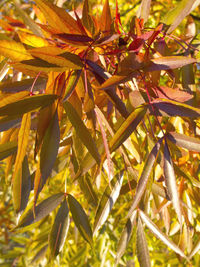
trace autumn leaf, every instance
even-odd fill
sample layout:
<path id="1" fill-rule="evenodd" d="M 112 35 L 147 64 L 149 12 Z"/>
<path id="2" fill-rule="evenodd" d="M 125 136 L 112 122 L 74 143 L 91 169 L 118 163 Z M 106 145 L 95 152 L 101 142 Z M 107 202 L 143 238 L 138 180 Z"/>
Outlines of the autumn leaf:
<path id="1" fill-rule="evenodd" d="M 28 60 L 33 58 L 25 48 L 22 44 L 14 41 L 4 40 L 0 40 L 0 52 L 4 57 L 8 57 L 9 58 L 13 61 L 19 61 Z"/>

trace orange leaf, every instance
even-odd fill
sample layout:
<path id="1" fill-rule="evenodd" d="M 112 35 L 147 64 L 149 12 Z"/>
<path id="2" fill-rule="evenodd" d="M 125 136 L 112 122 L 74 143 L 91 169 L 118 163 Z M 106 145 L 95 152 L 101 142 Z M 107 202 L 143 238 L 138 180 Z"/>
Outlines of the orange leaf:
<path id="1" fill-rule="evenodd" d="M 110 10 L 109 1 L 110 0 L 106 0 L 103 8 L 102 14 L 100 19 L 101 25 L 100 27 L 103 32 L 104 32 L 104 31 L 109 33 L 111 29 L 112 19 Z"/>
<path id="2" fill-rule="evenodd" d="M 69 33 L 81 33 L 81 32 L 75 19 L 65 11 L 65 9 L 60 8 L 53 4 L 48 1 L 44 0 L 37 0 L 35 1 L 47 20 L 49 25 L 54 28 L 58 30 L 62 33 L 62 32 Z"/>

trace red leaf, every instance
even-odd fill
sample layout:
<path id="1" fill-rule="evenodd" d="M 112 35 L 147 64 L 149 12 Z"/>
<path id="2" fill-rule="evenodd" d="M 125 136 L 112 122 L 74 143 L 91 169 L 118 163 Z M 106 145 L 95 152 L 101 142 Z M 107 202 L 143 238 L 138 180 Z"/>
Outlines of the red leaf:
<path id="1" fill-rule="evenodd" d="M 173 89 L 169 87 L 163 86 L 159 86 L 161 87 L 152 88 L 153 92 L 154 91 L 158 98 L 166 98 L 177 101 L 182 102 L 184 102 L 189 100 L 194 97 L 193 96 L 193 95 L 185 91 L 178 89 L 180 88 L 175 88 Z"/>

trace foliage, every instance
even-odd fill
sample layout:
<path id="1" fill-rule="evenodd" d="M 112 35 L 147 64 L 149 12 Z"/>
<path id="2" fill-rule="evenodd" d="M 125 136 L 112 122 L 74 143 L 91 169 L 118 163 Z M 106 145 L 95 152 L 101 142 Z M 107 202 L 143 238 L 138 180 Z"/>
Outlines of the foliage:
<path id="1" fill-rule="evenodd" d="M 199 266 L 199 187 L 200 118 L 199 75 L 200 42 L 199 29 L 199 0 L 165 1 L 144 0 L 125 4 L 121 1 L 109 4 L 108 0 L 103 5 L 85 0 L 84 3 L 76 1 L 74 12 L 68 12 L 72 7 L 65 1 L 57 1 L 57 5 L 51 1 L 43 0 L 36 0 L 31 4 L 26 1 L 3 1 L 0 7 L 2 11 L 0 41 L 0 131 L 1 211 L 0 262 L 2 266 L 114 266 L 167 266 Z"/>

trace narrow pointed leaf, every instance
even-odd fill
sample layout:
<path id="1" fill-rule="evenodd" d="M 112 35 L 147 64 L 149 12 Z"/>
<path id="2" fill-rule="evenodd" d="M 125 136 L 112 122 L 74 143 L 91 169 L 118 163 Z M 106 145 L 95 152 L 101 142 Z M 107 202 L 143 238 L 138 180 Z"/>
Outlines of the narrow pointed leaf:
<path id="1" fill-rule="evenodd" d="M 42 31 L 38 25 L 36 23 L 21 7 L 17 2 L 18 1 L 14 1 L 14 3 L 13 3 L 16 9 L 20 16 L 23 20 L 24 22 L 36 36 L 43 37 L 43 35 Z"/>
<path id="2" fill-rule="evenodd" d="M 22 164 L 21 169 L 18 170 L 17 173 L 15 173 L 13 181 L 13 198 L 14 206 L 16 213 L 20 212 L 25 209 L 28 202 L 28 200 L 31 188 L 31 179 L 28 165 L 28 161 L 27 157 L 25 157 Z"/>
<path id="3" fill-rule="evenodd" d="M 57 157 L 59 147 L 60 137 L 60 131 L 58 117 L 57 111 L 56 111 L 45 133 L 41 149 L 40 158 L 40 171 L 39 175 L 36 175 L 34 183 L 34 198 L 35 202 L 36 202 L 38 195 L 41 190 L 46 182 L 47 178 L 50 176 L 52 169 Z"/>
<path id="4" fill-rule="evenodd" d="M 129 116 L 129 112 L 128 112 L 124 103 L 121 99 L 116 93 L 115 89 L 114 88 L 110 88 L 105 91 L 105 95 L 106 93 L 113 104 L 114 104 L 116 108 L 123 117 L 126 118 Z"/>
<path id="5" fill-rule="evenodd" d="M 152 222 L 149 217 L 145 215 L 145 213 L 140 210 L 139 213 L 142 220 L 146 225 L 158 239 L 159 239 L 170 248 L 176 253 L 183 257 L 183 258 L 187 258 L 182 250 L 173 242 Z"/>
<path id="6" fill-rule="evenodd" d="M 188 257 L 190 260 L 200 249 L 200 242 L 199 240 L 191 252 Z"/>
<path id="7" fill-rule="evenodd" d="M 200 115 L 200 109 L 186 104 L 170 100 L 166 99 L 158 99 L 154 101 L 153 101 L 152 105 L 159 110 L 164 111 L 165 114 L 169 116 L 176 116 L 185 117 L 198 118 Z"/>
<path id="8" fill-rule="evenodd" d="M 0 132 L 6 131 L 7 130 L 11 128 L 14 128 L 20 126 L 21 119 L 20 116 L 6 116 L 1 119 L 0 120 Z"/>
<path id="9" fill-rule="evenodd" d="M 196 60 L 192 58 L 184 56 L 167 56 L 165 57 L 161 57 L 153 59 L 151 59 L 151 60 L 147 67 L 144 68 L 144 70 L 148 72 L 152 71 L 167 70 L 173 69 L 180 68 L 186 65 L 191 64 L 196 62 Z"/>
<path id="10" fill-rule="evenodd" d="M 49 46 L 49 42 L 44 38 L 40 37 L 36 35 L 21 31 L 17 33 L 19 34 L 18 35 L 22 43 L 26 44 L 33 47 L 45 47 Z"/>
<path id="11" fill-rule="evenodd" d="M 124 83 L 132 79 L 133 78 L 137 77 L 140 74 L 135 71 L 133 71 L 128 73 L 126 72 L 122 72 L 116 75 L 114 75 L 109 78 L 103 83 L 102 82 L 101 86 L 97 87 L 97 89 L 101 90 L 105 90 L 109 88 L 113 88 L 111 87 L 116 86 L 122 83 Z"/>
<path id="12" fill-rule="evenodd" d="M 45 17 L 51 27 L 57 29 L 59 32 L 64 33 L 62 32 L 69 33 L 81 33 L 81 32 L 75 19 L 65 11 L 65 9 L 57 7 L 57 6 L 48 1 L 44 0 L 37 0 L 35 1 L 41 10 Z"/>
<path id="13" fill-rule="evenodd" d="M 50 51 L 48 53 L 48 50 L 45 52 L 41 50 L 40 52 L 40 48 L 38 48 L 38 49 L 31 52 L 32 55 L 45 61 L 48 63 L 57 65 L 59 67 L 64 67 L 67 69 L 80 69 L 84 66 L 83 65 L 79 57 L 79 56 L 76 55 L 69 52 L 66 52 L 62 54 L 58 55 L 52 55 Z"/>
<path id="14" fill-rule="evenodd" d="M 140 5 L 139 10 L 137 12 L 137 17 L 141 18 L 142 20 L 143 18 L 145 23 L 148 19 L 150 12 L 151 0 L 142 0 L 141 4 Z"/>
<path id="15" fill-rule="evenodd" d="M 0 52 L 4 57 L 8 57 L 9 58 L 13 61 L 19 61 L 32 59 L 32 57 L 22 44 L 14 41 L 2 40 L 0 40 Z"/>
<path id="16" fill-rule="evenodd" d="M 74 90 L 78 82 L 81 75 L 81 72 L 83 71 L 79 70 L 74 70 L 70 77 L 66 86 L 65 95 L 63 99 L 63 103 L 64 102 L 70 97 Z"/>
<path id="17" fill-rule="evenodd" d="M 9 93 L 15 93 L 27 90 L 28 91 L 30 90 L 34 82 L 34 90 L 45 89 L 46 87 L 46 79 L 42 78 L 38 78 L 35 82 L 35 79 L 25 79 L 21 81 L 9 82 L 5 82 L 0 84 L 0 89 L 2 92 Z M 25 92 L 24 94 L 26 94 Z"/>
<path id="18" fill-rule="evenodd" d="M 7 157 L 11 155 L 17 151 L 17 143 L 16 141 L 13 141 L 3 144 L 0 145 L 0 160 L 2 160 Z"/>
<path id="19" fill-rule="evenodd" d="M 31 111 L 39 108 L 43 108 L 53 103 L 58 97 L 57 95 L 46 94 L 43 94 L 39 95 L 35 95 L 27 97 L 23 99 L 10 104 L 8 104 L 2 107 L 0 107 L 0 116 L 7 116 L 20 115 Z"/>
<path id="20" fill-rule="evenodd" d="M 110 213 L 112 209 L 112 208 L 116 201 L 119 195 L 123 180 L 123 174 L 121 173 L 117 175 L 111 180 L 110 185 L 107 186 L 103 194 L 99 204 L 97 210 L 95 218 L 93 233 L 95 235 L 99 228 L 103 225 Z"/>
<path id="21" fill-rule="evenodd" d="M 170 132 L 167 136 L 168 139 L 176 145 L 189 150 L 190 151 L 200 152 L 200 140 L 198 138 L 192 137 L 182 134 L 174 132 Z"/>
<path id="22" fill-rule="evenodd" d="M 80 185 L 80 187 L 82 191 L 82 192 L 89 203 L 90 204 L 95 207 L 96 207 L 98 203 L 98 199 L 96 194 L 90 181 L 89 177 L 86 174 L 85 176 L 79 177 L 78 181 Z"/>
<path id="23" fill-rule="evenodd" d="M 10 64 L 16 69 L 29 74 L 30 72 L 31 74 L 31 76 L 37 76 L 35 75 L 39 73 L 38 72 L 48 73 L 52 71 L 57 72 L 61 72 L 71 69 L 67 66 L 63 67 L 53 63 L 50 63 L 40 58 L 33 58 L 35 59 L 25 60 L 24 60 L 18 63 L 19 62 Z M 59 61 L 60 62 L 61 62 L 60 58 Z"/>
<path id="24" fill-rule="evenodd" d="M 133 132 L 144 117 L 147 110 L 147 107 L 145 106 L 140 106 L 134 110 L 129 116 L 122 124 L 113 137 L 109 143 L 110 149 L 112 151 L 116 150 L 132 133 Z"/>
<path id="25" fill-rule="evenodd" d="M 88 42 L 93 42 L 94 40 L 90 37 L 86 35 L 74 34 L 70 34 L 62 33 L 60 34 L 56 34 L 55 37 L 60 38 L 66 42 L 78 43 L 76 44 L 80 45 L 80 43 L 83 43 L 84 44 Z"/>
<path id="26" fill-rule="evenodd" d="M 144 231 L 140 217 L 138 218 L 137 229 L 137 235 L 136 244 L 138 261 L 139 261 L 141 267 L 150 267 L 151 265 L 149 253 L 148 247 Z"/>
<path id="27" fill-rule="evenodd" d="M 28 96 L 30 93 L 26 91 L 21 91 L 23 92 L 19 92 L 14 94 L 8 94 L 10 95 L 5 94 L 4 97 L 2 94 L 2 99 L 0 101 L 0 108 L 9 104 L 13 103 L 22 99 Z"/>
<path id="28" fill-rule="evenodd" d="M 169 29 L 167 31 L 168 34 L 172 32 L 180 23 L 183 20 L 200 2 L 199 0 L 189 0 L 191 1 L 185 0 L 180 1 L 182 2 L 177 3 L 177 6 L 171 10 L 171 11 L 166 14 L 162 21 L 163 22 L 168 25 L 170 25 Z"/>
<path id="29" fill-rule="evenodd" d="M 117 265 L 120 259 L 123 255 L 124 254 L 130 240 L 132 233 L 134 225 L 135 219 L 136 219 L 137 211 L 135 210 L 132 214 L 128 220 L 122 233 L 118 244 L 116 256 L 116 261 Z"/>
<path id="30" fill-rule="evenodd" d="M 95 30 L 93 21 L 90 15 L 89 1 L 88 0 L 84 0 L 84 2 L 82 14 L 82 22 L 84 26 L 89 32 L 93 34 Z"/>
<path id="31" fill-rule="evenodd" d="M 101 22 L 101 31 L 104 32 L 109 33 L 109 32 L 111 29 L 112 20 L 110 8 L 109 4 L 109 0 L 105 0 L 105 2 L 102 13 L 100 20 Z"/>
<path id="32" fill-rule="evenodd" d="M 181 210 L 179 197 L 177 187 L 176 181 L 176 177 L 174 171 L 173 163 L 171 158 L 169 149 L 167 143 L 168 142 L 165 142 L 164 151 L 164 171 L 166 186 L 168 194 L 171 200 L 178 217 L 180 224 L 182 224 L 182 218 L 181 220 L 182 215 Z"/>
<path id="33" fill-rule="evenodd" d="M 44 200 L 35 207 L 35 215 L 34 217 L 33 207 L 32 207 L 24 214 L 22 216 L 17 227 L 24 227 L 37 222 L 44 218 L 45 217 L 57 207 L 62 201 L 64 197 L 64 193 L 59 193 L 54 195 Z"/>
<path id="34" fill-rule="evenodd" d="M 14 170 L 14 174 L 18 172 L 18 171 L 21 167 L 23 161 L 26 154 L 26 150 L 28 145 L 28 141 L 31 124 L 31 113 L 26 113 L 25 115 L 24 113 L 22 120 L 21 125 L 18 136 L 18 147 L 17 154 L 15 162 Z"/>
<path id="35" fill-rule="evenodd" d="M 69 193 L 68 197 L 68 201 L 71 213 L 75 224 L 79 230 L 79 231 L 85 240 L 91 245 L 93 241 L 92 238 L 92 232 L 87 215 L 86 214 L 79 202 L 71 195 Z"/>
<path id="36" fill-rule="evenodd" d="M 200 188 L 200 181 L 194 177 L 194 176 L 190 174 L 189 170 L 185 169 L 187 168 L 187 164 L 185 168 L 183 168 L 183 170 L 175 164 L 174 165 L 174 169 L 176 174 L 180 177 L 180 176 L 188 180 L 192 185 L 192 186 L 196 186 L 196 187 Z"/>
<path id="37" fill-rule="evenodd" d="M 46 245 L 44 246 L 39 250 L 31 261 L 30 263 L 31 265 L 37 263 L 35 262 L 40 261 L 41 258 L 43 258 L 47 250 L 48 246 L 49 245 Z"/>
<path id="38" fill-rule="evenodd" d="M 90 133 L 76 111 L 73 107 L 69 102 L 64 102 L 63 105 L 65 109 L 67 115 L 71 123 L 75 129 L 80 139 L 86 147 L 90 153 L 94 158 L 99 165 L 100 161 L 100 157 L 95 143 Z"/>
<path id="39" fill-rule="evenodd" d="M 52 257 L 56 257 L 62 249 L 63 246 L 67 235 L 70 221 L 69 218 L 69 211 L 67 203 L 65 199 L 64 200 L 62 203 L 56 215 L 55 220 L 52 227 L 49 238 L 49 244 L 51 255 Z"/>
<path id="40" fill-rule="evenodd" d="M 135 194 L 133 202 L 127 216 L 129 217 L 133 212 L 134 210 L 138 205 L 145 191 L 149 176 L 150 176 L 152 169 L 157 157 L 157 155 L 159 151 L 162 140 L 162 137 L 156 144 L 153 148 L 148 157 L 143 168 L 143 170 L 139 179 L 139 181 L 137 185 Z"/>

